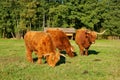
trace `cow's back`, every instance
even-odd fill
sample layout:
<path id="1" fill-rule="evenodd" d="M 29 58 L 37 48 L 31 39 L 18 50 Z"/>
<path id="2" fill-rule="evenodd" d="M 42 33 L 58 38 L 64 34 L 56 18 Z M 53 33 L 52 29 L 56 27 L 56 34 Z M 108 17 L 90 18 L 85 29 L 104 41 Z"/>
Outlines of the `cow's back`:
<path id="1" fill-rule="evenodd" d="M 50 29 L 45 32 L 50 33 L 50 35 L 51 35 L 53 40 L 56 47 L 60 49 L 65 49 L 65 46 L 69 46 L 70 44 L 68 39 L 66 35 L 63 31 L 56 29 L 52 30 L 54 29 Z"/>
<path id="2" fill-rule="evenodd" d="M 51 51 L 56 49 L 55 48 L 54 46 L 51 38 L 50 35 L 44 32 L 32 31 L 28 32 L 27 32 L 24 38 L 25 42 L 27 48 L 33 51 L 45 53 L 44 54 L 47 52 L 48 53 L 49 52 L 53 52 Z"/>

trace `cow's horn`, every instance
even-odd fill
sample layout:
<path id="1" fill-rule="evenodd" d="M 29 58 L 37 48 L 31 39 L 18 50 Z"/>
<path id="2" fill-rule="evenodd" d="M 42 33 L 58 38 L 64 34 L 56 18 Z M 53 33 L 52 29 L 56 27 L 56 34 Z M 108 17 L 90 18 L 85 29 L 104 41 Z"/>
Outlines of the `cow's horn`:
<path id="1" fill-rule="evenodd" d="M 74 49 L 74 48 L 75 47 L 71 46 L 71 50 L 73 53 Z"/>
<path id="2" fill-rule="evenodd" d="M 64 54 L 60 54 L 61 56 L 66 57 Z"/>
<path id="3" fill-rule="evenodd" d="M 105 29 L 104 31 L 100 33 L 96 32 L 98 35 L 101 35 L 105 33 L 106 31 Z"/>

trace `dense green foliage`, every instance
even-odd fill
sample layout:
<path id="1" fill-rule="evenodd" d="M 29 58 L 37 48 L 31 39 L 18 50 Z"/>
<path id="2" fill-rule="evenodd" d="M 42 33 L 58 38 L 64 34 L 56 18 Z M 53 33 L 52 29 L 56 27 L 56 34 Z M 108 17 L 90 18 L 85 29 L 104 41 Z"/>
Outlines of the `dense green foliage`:
<path id="1" fill-rule="evenodd" d="M 43 30 L 44 27 L 73 27 L 77 29 L 82 27 L 84 26 L 92 30 L 99 31 L 106 29 L 107 29 L 107 35 L 115 35 L 119 36 L 120 32 L 120 0 L 0 0 L 0 37 L 6 38 L 13 37 L 19 37 L 23 36 L 26 30 Z"/>
<path id="2" fill-rule="evenodd" d="M 0 39 L 0 80 L 120 80 L 120 45 L 120 40 L 97 40 L 96 43 L 91 46 L 89 50 L 89 56 L 80 56 L 78 47 L 73 40 L 72 42 L 71 40 L 71 44 L 75 47 L 75 51 L 77 55 L 76 57 L 72 58 L 71 58 L 66 55 L 65 63 L 61 63 L 61 64 L 53 68 L 48 66 L 49 65 L 45 63 L 41 64 L 41 65 L 36 62 L 34 64 L 27 61 L 26 58 L 24 43 L 22 39 L 20 40 L 2 39 Z M 33 54 L 33 58 L 36 58 L 36 56 L 37 55 Z M 44 62 L 44 60 L 42 61 Z"/>

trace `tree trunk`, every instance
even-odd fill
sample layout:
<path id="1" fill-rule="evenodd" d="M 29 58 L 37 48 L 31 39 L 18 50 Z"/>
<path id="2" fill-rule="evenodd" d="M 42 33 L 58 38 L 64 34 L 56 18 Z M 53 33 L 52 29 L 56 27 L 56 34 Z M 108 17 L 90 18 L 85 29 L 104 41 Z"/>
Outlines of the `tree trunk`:
<path id="1" fill-rule="evenodd" d="M 14 34 L 13 33 L 12 31 L 11 33 L 12 37 L 15 38 Z"/>
<path id="2" fill-rule="evenodd" d="M 5 33 L 4 31 L 2 37 L 5 38 Z"/>
<path id="3" fill-rule="evenodd" d="M 19 39 L 20 39 L 20 33 L 18 31 L 16 34 L 16 38 Z"/>
<path id="4" fill-rule="evenodd" d="M 45 14 L 43 14 L 43 26 L 42 26 L 44 30 L 45 24 Z"/>

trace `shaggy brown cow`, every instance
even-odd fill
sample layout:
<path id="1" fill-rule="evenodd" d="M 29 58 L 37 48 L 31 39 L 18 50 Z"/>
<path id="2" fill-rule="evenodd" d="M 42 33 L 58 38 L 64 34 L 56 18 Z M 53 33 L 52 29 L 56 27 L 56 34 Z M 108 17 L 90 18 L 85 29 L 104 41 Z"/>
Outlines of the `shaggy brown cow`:
<path id="1" fill-rule="evenodd" d="M 61 30 L 57 29 L 50 29 L 46 30 L 47 33 L 51 33 L 49 34 L 51 35 L 56 48 L 58 48 L 60 50 L 65 50 L 67 54 L 71 57 L 75 57 L 74 56 L 73 50 L 74 52 L 73 47 L 72 45 L 71 47 L 71 45 L 68 38 L 65 33 Z"/>
<path id="2" fill-rule="evenodd" d="M 24 39 L 26 47 L 26 52 L 27 50 L 26 54 L 28 61 L 33 62 L 32 55 L 33 50 L 38 56 L 38 63 L 41 64 L 42 63 L 41 59 L 43 58 L 41 57 L 46 57 L 47 62 L 50 66 L 54 67 L 56 64 L 60 59 L 60 55 L 63 55 L 61 54 L 60 53 L 55 51 L 56 50 L 54 45 L 53 44 L 52 40 L 49 34 L 44 32 L 30 31 L 26 33 L 24 37 Z"/>
<path id="3" fill-rule="evenodd" d="M 91 31 L 87 29 L 78 29 L 76 32 L 75 41 L 76 43 L 79 47 L 81 55 L 85 55 L 84 54 L 88 56 L 88 50 L 92 43 L 95 43 L 96 37 L 97 39 L 97 34 L 103 34 L 105 31 L 101 33 L 98 33 L 94 31 Z"/>

